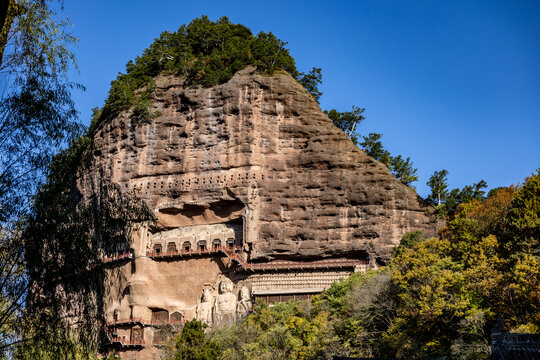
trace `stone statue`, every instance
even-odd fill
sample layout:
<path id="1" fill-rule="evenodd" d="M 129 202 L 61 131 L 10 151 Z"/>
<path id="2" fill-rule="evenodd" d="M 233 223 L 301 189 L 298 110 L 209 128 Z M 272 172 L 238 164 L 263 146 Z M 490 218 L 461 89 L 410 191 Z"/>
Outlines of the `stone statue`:
<path id="1" fill-rule="evenodd" d="M 253 309 L 253 305 L 251 299 L 251 295 L 249 289 L 249 288 L 244 285 L 240 290 L 239 295 L 239 301 L 237 305 L 236 311 L 238 320 L 244 317 L 245 317 L 251 313 Z"/>
<path id="2" fill-rule="evenodd" d="M 196 310 L 196 318 L 197 320 L 207 324 L 207 325 L 212 326 L 212 295 L 209 289 L 204 289 L 202 295 L 201 299 L 201 303 L 197 305 Z"/>
<path id="3" fill-rule="evenodd" d="M 213 314 L 213 321 L 214 325 L 221 326 L 233 323 L 236 319 L 236 296 L 232 293 L 233 289 L 233 285 L 231 281 L 227 279 L 224 280 L 219 283 L 219 294 L 216 298 L 214 305 Z"/>

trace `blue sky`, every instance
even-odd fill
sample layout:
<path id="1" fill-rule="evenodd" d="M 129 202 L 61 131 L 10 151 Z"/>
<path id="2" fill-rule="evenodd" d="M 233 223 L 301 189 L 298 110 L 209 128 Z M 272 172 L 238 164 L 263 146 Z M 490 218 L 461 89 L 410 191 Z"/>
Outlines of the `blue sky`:
<path id="1" fill-rule="evenodd" d="M 415 185 L 420 195 L 425 196 L 430 192 L 425 183 L 434 170 L 448 169 L 450 187 L 460 187 L 484 179 L 490 188 L 518 183 L 540 166 L 540 1 L 459 0 L 445 1 L 366 0 L 350 1 L 180 1 L 97 0 L 93 1 L 65 1 L 63 14 L 71 17 L 74 33 L 81 40 L 75 51 L 81 72 L 72 76 L 72 80 L 83 84 L 88 89 L 83 93 L 75 93 L 75 101 L 83 122 L 88 124 L 92 107 L 102 106 L 112 80 L 164 30 L 174 30 L 204 13 L 214 20 L 226 14 L 233 22 L 247 25 L 253 32 L 270 31 L 286 42 L 301 71 L 307 71 L 314 66 L 323 68 L 321 108 L 348 111 L 354 105 L 366 108 L 366 119 L 359 127 L 360 134 L 383 133 L 382 142 L 392 154 L 410 156 L 418 170 L 419 180 Z"/>

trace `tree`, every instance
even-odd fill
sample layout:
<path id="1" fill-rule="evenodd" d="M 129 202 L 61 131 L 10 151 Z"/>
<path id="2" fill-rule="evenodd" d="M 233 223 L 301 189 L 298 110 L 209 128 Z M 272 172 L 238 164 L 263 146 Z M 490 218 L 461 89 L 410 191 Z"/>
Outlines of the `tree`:
<path id="1" fill-rule="evenodd" d="M 29 196 L 34 193 L 46 167 L 54 153 L 77 135 L 82 128 L 76 121 L 76 113 L 71 97 L 71 90 L 78 85 L 69 82 L 66 75 L 70 65 L 75 65 L 73 55 L 67 48 L 76 41 L 65 29 L 67 22 L 58 23 L 54 19 L 55 14 L 43 0 L 23 1 L 25 11 L 14 18 L 8 33 L 6 50 L 0 70 L 10 81 L 7 91 L 0 104 L 0 156 L 1 160 L 0 185 L 0 201 L 3 205 L 0 211 L 0 220 L 17 219 L 27 208 Z"/>
<path id="2" fill-rule="evenodd" d="M 413 163 L 408 156 L 405 160 L 401 155 L 392 156 L 389 151 L 385 150 L 380 140 L 383 135 L 376 133 L 370 133 L 369 135 L 363 137 L 364 141 L 360 145 L 363 150 L 370 156 L 386 165 L 390 172 L 405 185 L 411 186 L 412 182 L 419 180 L 416 175 L 417 169 L 413 167 Z"/>
<path id="3" fill-rule="evenodd" d="M 25 10 L 14 0 L 5 0 L 0 3 L 0 68 L 2 65 L 4 51 L 10 32 L 14 19 L 21 14 Z"/>
<path id="4" fill-rule="evenodd" d="M 411 249 L 417 244 L 427 239 L 425 237 L 422 230 L 416 230 L 405 234 L 400 241 L 400 244 L 393 249 L 393 257 L 400 255 L 406 249 Z"/>
<path id="5" fill-rule="evenodd" d="M 19 231 L 11 231 L 7 230 L 0 234 L 0 340 L 0 359 L 13 352 L 12 345 L 20 341 L 19 332 L 21 326 L 23 311 L 23 303 L 27 288 L 27 283 L 24 276 L 25 272 L 25 267 L 23 254 L 24 250 Z"/>
<path id="6" fill-rule="evenodd" d="M 510 211 L 508 217 L 510 232 L 505 245 L 513 258 L 520 254 L 531 254 L 535 256 L 540 256 L 540 168 L 536 173 L 526 179 L 525 183 L 517 192 L 512 202 Z"/>
<path id="7" fill-rule="evenodd" d="M 480 181 L 471 185 L 467 185 L 461 189 L 459 188 L 455 188 L 448 192 L 448 185 L 447 181 L 448 171 L 444 169 L 440 171 L 435 171 L 430 177 L 426 184 L 431 188 L 431 193 L 426 199 L 429 204 L 437 206 L 436 212 L 437 216 L 443 217 L 454 214 L 458 205 L 470 202 L 474 200 L 481 201 L 485 199 L 485 188 L 487 188 L 487 183 L 483 180 Z M 494 188 L 487 197 L 494 196 L 496 192 Z"/>
<path id="8" fill-rule="evenodd" d="M 185 323 L 181 334 L 177 341 L 173 350 L 173 354 L 172 359 L 183 360 L 213 360 L 218 358 L 222 355 L 222 351 L 214 340 L 208 338 L 203 328 L 207 326 L 196 320 L 192 320 Z"/>
<path id="9" fill-rule="evenodd" d="M 445 204 L 444 208 L 441 213 L 446 215 L 450 214 L 450 215 L 454 214 L 458 206 L 458 205 L 470 202 L 470 201 L 477 200 L 479 201 L 484 199 L 485 192 L 483 189 L 487 188 L 487 184 L 483 179 L 477 183 L 471 185 L 467 185 L 461 189 L 457 188 L 451 190 L 448 194 L 445 199 Z"/>
<path id="10" fill-rule="evenodd" d="M 268 74 L 272 74 L 275 70 L 282 69 L 288 72 L 296 78 L 298 73 L 297 72 L 294 60 L 289 54 L 289 50 L 285 48 L 286 42 L 279 39 L 271 32 L 267 33 L 261 31 L 257 36 L 253 43 L 252 50 L 253 56 L 256 58 L 255 63 L 261 70 Z"/>
<path id="11" fill-rule="evenodd" d="M 501 274 L 497 269 L 498 260 L 496 256 L 497 242 L 495 237 L 491 236 L 480 240 L 474 238 L 473 243 L 464 239 L 470 249 L 468 253 L 455 253 L 452 244 L 449 240 L 430 239 L 419 243 L 412 249 L 405 249 L 393 262 L 394 271 L 392 275 L 392 281 L 398 290 L 397 315 L 383 336 L 383 341 L 388 344 L 392 356 L 401 357 L 435 358 L 451 355 L 460 355 L 466 358 L 489 359 L 490 349 L 487 337 L 490 322 L 493 318 L 488 301 Z"/>
<path id="12" fill-rule="evenodd" d="M 405 159 L 400 155 L 393 157 L 391 157 L 390 170 L 393 175 L 403 183 L 406 185 L 411 186 L 412 182 L 418 181 L 418 176 L 416 175 L 417 169 L 413 167 L 413 164 L 409 156 Z"/>
<path id="13" fill-rule="evenodd" d="M 324 112 L 333 122 L 333 124 L 345 132 L 351 139 L 356 146 L 358 142 L 355 134 L 357 125 L 365 119 L 363 115 L 365 108 L 360 108 L 353 105 L 352 107 L 352 111 L 348 112 L 338 112 L 336 109 L 326 110 Z"/>
<path id="14" fill-rule="evenodd" d="M 319 90 L 318 85 L 322 84 L 322 69 L 313 67 L 311 71 L 307 74 L 301 72 L 298 77 L 298 82 L 303 85 L 306 90 L 310 93 L 318 104 L 320 99 L 323 93 Z M 354 111 L 354 106 L 353 109 Z"/>
<path id="15" fill-rule="evenodd" d="M 447 179 L 448 171 L 444 169 L 440 171 L 435 171 L 430 177 L 426 184 L 431 188 L 431 194 L 429 195 L 427 200 L 432 204 L 437 204 L 437 206 L 441 206 L 441 201 L 445 200 L 448 194 L 447 187 L 448 189 Z"/>
<path id="16" fill-rule="evenodd" d="M 21 237 L 22 222 L 28 214 L 32 198 L 44 178 L 52 155 L 77 135 L 81 127 L 76 121 L 76 114 L 70 92 L 77 85 L 69 82 L 66 75 L 68 70 L 74 63 L 73 54 L 67 49 L 76 40 L 66 29 L 67 22 L 54 21 L 55 12 L 48 6 L 48 1 L 34 0 L 2 2 L 0 10 L 1 31 L 0 36 L 0 72 L 7 81 L 0 103 L 0 242 L 2 278 L 0 282 L 0 354 L 13 350 L 12 346 L 23 340 L 20 333 L 23 320 L 22 316 L 29 285 L 24 259 L 25 242 Z"/>
<path id="17" fill-rule="evenodd" d="M 250 65 L 255 66 L 258 72 L 269 75 L 277 71 L 285 71 L 294 78 L 303 82 L 315 96 L 321 96 L 317 86 L 321 79 L 320 69 L 314 68 L 311 72 L 300 77 L 293 58 L 286 47 L 287 43 L 279 39 L 272 33 L 261 32 L 255 37 L 247 27 L 240 24 L 234 24 L 226 17 L 221 17 L 216 21 L 212 21 L 205 14 L 173 32 L 165 31 L 139 56 L 133 61 L 129 61 L 126 66 L 126 72 L 119 74 L 116 80 L 112 81 L 110 91 L 103 107 L 92 120 L 89 132 L 90 136 L 100 123 L 114 117 L 121 111 L 133 108 L 138 117 L 150 117 L 154 114 L 150 111 L 151 99 L 154 95 L 154 78 L 161 73 L 176 74 L 184 77 L 186 86 L 199 86 L 210 87 L 227 82 L 238 71 Z"/>
<path id="18" fill-rule="evenodd" d="M 383 163 L 389 168 L 391 164 L 391 156 L 389 152 L 383 148 L 382 142 L 380 141 L 382 134 L 375 133 L 371 133 L 367 136 L 363 136 L 364 142 L 360 143 L 360 147 L 366 152 L 366 154 Z"/>
<path id="19" fill-rule="evenodd" d="M 487 188 L 487 183 L 483 180 L 478 181 L 480 182 L 465 186 L 459 193 L 459 198 L 460 202 L 469 202 L 473 200 L 483 200 L 485 195 L 485 191 L 483 189 Z"/>

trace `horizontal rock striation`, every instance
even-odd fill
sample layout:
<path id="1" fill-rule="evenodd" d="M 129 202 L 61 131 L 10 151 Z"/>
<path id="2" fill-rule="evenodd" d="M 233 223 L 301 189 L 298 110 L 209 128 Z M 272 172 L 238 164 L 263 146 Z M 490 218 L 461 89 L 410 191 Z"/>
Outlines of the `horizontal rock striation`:
<path id="1" fill-rule="evenodd" d="M 281 72 L 268 76 L 259 75 L 252 66 L 237 73 L 228 83 L 210 88 L 187 88 L 179 77 L 161 76 L 157 77 L 152 110 L 159 116 L 149 120 L 137 118 L 132 111 L 125 111 L 116 118 L 101 125 L 95 134 L 93 155 L 98 168 L 95 175 L 119 185 L 122 191 L 132 192 L 144 200 L 155 213 L 157 221 L 150 231 L 156 232 L 191 226 L 217 224 L 242 219 L 244 247 L 250 262 L 277 259 L 311 259 L 329 257 L 366 256 L 386 262 L 403 234 L 418 228 L 432 233 L 434 226 L 424 214 L 424 209 L 417 194 L 390 174 L 386 167 L 361 151 L 322 112 L 309 93 L 289 75 Z"/>

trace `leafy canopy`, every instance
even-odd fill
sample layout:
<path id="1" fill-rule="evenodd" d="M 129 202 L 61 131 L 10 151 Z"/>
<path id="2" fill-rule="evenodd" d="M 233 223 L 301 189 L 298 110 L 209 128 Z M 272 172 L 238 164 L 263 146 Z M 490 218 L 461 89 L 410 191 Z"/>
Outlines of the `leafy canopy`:
<path id="1" fill-rule="evenodd" d="M 225 16 L 214 22 L 204 15 L 172 32 L 165 31 L 137 58 L 126 65 L 126 72 L 119 74 L 116 80 L 112 81 L 108 97 L 103 108 L 95 112 L 89 132 L 91 134 L 101 122 L 114 116 L 124 109 L 135 107 L 136 114 L 148 117 L 154 115 L 148 111 L 149 98 L 153 90 L 153 78 L 162 73 L 181 75 L 186 79 L 186 85 L 210 87 L 226 82 L 238 71 L 249 65 L 254 65 L 261 73 L 270 75 L 279 70 L 286 71 L 301 82 L 313 95 L 317 101 L 321 94 L 317 87 L 321 80 L 321 70 L 316 68 L 307 74 L 301 74 L 297 71 L 294 59 L 290 54 L 285 42 L 279 39 L 272 33 L 261 32 L 256 36 L 244 25 L 234 24 Z M 140 93 L 136 94 L 136 89 L 143 89 Z"/>
<path id="2" fill-rule="evenodd" d="M 448 171 L 443 169 L 443 170 L 434 172 L 431 176 L 426 184 L 431 188 L 431 194 L 427 197 L 426 201 L 435 207 L 435 214 L 439 217 L 451 216 L 455 213 L 458 205 L 460 204 L 469 202 L 473 200 L 481 200 L 485 199 L 485 193 L 484 189 L 487 188 L 487 183 L 483 180 L 481 180 L 477 183 L 463 187 L 462 189 L 456 188 L 448 191 L 447 177 Z"/>
<path id="3" fill-rule="evenodd" d="M 175 345 L 172 350 L 173 354 L 172 359 L 185 360 L 213 360 L 218 358 L 222 354 L 222 350 L 216 341 L 207 337 L 204 330 L 206 325 L 196 320 L 192 320 L 185 323 L 181 334 L 177 340 Z"/>
<path id="4" fill-rule="evenodd" d="M 356 146 L 358 142 L 355 134 L 356 126 L 366 118 L 363 115 L 365 108 L 360 108 L 353 105 L 352 107 L 352 111 L 348 112 L 340 112 L 335 109 L 325 110 L 324 112 L 333 123 L 336 126 L 341 129 L 350 137 L 352 141 Z"/>
<path id="5" fill-rule="evenodd" d="M 442 201 L 445 199 L 448 194 L 447 187 L 448 189 L 447 179 L 448 171 L 444 169 L 440 171 L 435 171 L 430 177 L 426 184 L 431 188 L 431 194 L 428 196 L 427 201 L 432 204 L 436 204 L 440 207 Z"/>
<path id="6" fill-rule="evenodd" d="M 60 21 L 47 0 L 5 0 L 0 6 L 0 76 L 5 81 L 0 98 L 0 277 L 0 357 L 6 356 L 10 358 L 27 336 L 21 330 L 32 324 L 31 316 L 23 316 L 30 286 L 28 274 L 25 239 L 22 235 L 24 221 L 30 213 L 34 194 L 45 179 L 49 164 L 54 154 L 79 134 L 81 127 L 77 122 L 76 113 L 71 96 L 72 89 L 79 86 L 70 82 L 67 77 L 68 70 L 76 65 L 70 47 L 77 41 L 68 30 L 68 20 Z"/>
<path id="7" fill-rule="evenodd" d="M 380 140 L 383 135 L 376 133 L 371 133 L 367 136 L 363 136 L 363 142 L 359 145 L 366 153 L 368 155 L 381 162 L 386 165 L 392 174 L 403 183 L 410 186 L 414 182 L 418 180 L 417 169 L 413 167 L 413 164 L 410 157 L 404 158 L 401 155 L 393 156 L 383 146 Z"/>

